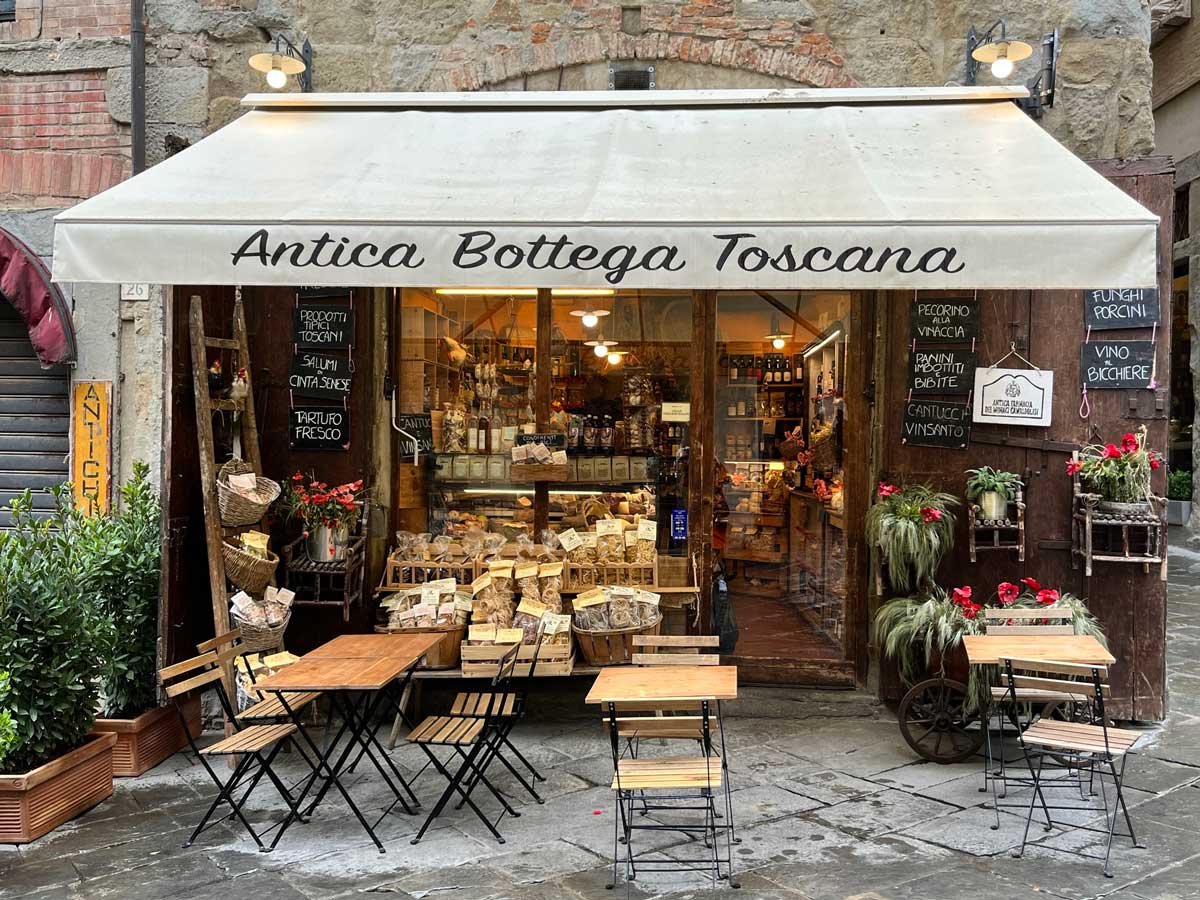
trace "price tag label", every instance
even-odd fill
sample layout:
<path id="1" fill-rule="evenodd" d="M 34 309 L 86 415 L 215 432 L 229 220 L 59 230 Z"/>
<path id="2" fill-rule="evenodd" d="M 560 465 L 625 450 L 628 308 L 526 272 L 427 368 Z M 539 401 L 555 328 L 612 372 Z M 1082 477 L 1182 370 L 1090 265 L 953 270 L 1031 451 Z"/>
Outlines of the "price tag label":
<path id="1" fill-rule="evenodd" d="M 562 532 L 558 535 L 560 544 L 566 551 L 571 552 L 583 545 L 583 538 L 573 528 Z"/>
<path id="2" fill-rule="evenodd" d="M 522 642 L 523 636 L 523 629 L 519 628 L 506 628 L 504 629 L 497 629 L 495 640 L 496 644 L 518 644 Z"/>
<path id="3" fill-rule="evenodd" d="M 547 607 L 535 601 L 522 599 L 515 612 L 523 613 L 535 618 L 542 618 L 548 611 Z"/>
<path id="4" fill-rule="evenodd" d="M 625 529 L 623 521 L 618 519 L 601 519 L 596 522 L 596 535 L 619 535 L 623 534 Z"/>
<path id="5" fill-rule="evenodd" d="M 573 604 L 574 609 L 577 610 L 586 608 L 607 602 L 607 595 L 602 588 L 594 588 L 579 595 L 574 599 Z"/>
<path id="6" fill-rule="evenodd" d="M 658 607 L 661 600 L 661 595 L 657 593 L 640 589 L 636 589 L 634 598 L 636 602 Z"/>
<path id="7" fill-rule="evenodd" d="M 638 540 L 654 541 L 657 537 L 657 524 L 655 520 L 646 519 L 642 519 L 638 521 L 637 532 Z"/>
<path id="8" fill-rule="evenodd" d="M 489 642 L 494 642 L 496 639 L 497 627 L 492 623 L 470 625 L 468 631 L 468 640 L 472 641 Z"/>
<path id="9" fill-rule="evenodd" d="M 473 580 L 470 587 L 472 596 L 476 595 L 483 590 L 492 585 L 492 579 L 490 574 L 484 574 Z"/>
<path id="10" fill-rule="evenodd" d="M 561 576 L 563 571 L 563 562 L 543 563 L 539 568 L 539 576 L 543 578 L 557 576 Z"/>
<path id="11" fill-rule="evenodd" d="M 515 567 L 514 576 L 517 579 L 536 577 L 538 573 L 539 564 L 535 562 L 527 562 L 519 564 Z"/>

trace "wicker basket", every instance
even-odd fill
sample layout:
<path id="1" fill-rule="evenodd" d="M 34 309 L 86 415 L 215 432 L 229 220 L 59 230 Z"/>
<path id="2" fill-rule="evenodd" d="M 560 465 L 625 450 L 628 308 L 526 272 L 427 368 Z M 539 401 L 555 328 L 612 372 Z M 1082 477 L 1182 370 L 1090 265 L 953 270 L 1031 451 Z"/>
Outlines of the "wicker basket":
<path id="1" fill-rule="evenodd" d="M 239 648 L 241 652 L 247 652 L 260 653 L 267 650 L 283 650 L 283 635 L 290 621 L 291 612 L 289 608 L 285 613 L 282 622 L 277 625 L 259 625 L 250 623 L 233 614 L 232 618 L 234 623 L 240 630 L 241 634 Z"/>
<path id="2" fill-rule="evenodd" d="M 269 583 L 277 568 L 280 558 L 268 549 L 268 558 L 261 558 L 245 551 L 224 540 L 222 547 L 226 576 L 229 581 L 238 588 L 252 595 L 261 594 Z"/>
<path id="3" fill-rule="evenodd" d="M 632 637 L 636 635 L 657 635 L 661 626 L 662 618 L 661 613 L 653 625 L 628 628 L 590 631 L 574 626 L 574 633 L 576 642 L 586 665 L 599 667 L 631 663 L 635 649 L 632 644 Z"/>
<path id="4" fill-rule="evenodd" d="M 467 624 L 449 624 L 421 627 L 390 627 L 386 625 L 375 625 L 375 632 L 383 634 L 422 634 L 443 633 L 442 639 L 427 652 L 422 663 L 417 667 L 423 669 L 453 669 L 458 667 L 460 663 L 461 645 L 467 630 Z"/>
<path id="5" fill-rule="evenodd" d="M 234 491 L 228 484 L 229 476 L 254 472 L 250 464 L 235 457 L 222 465 L 218 472 L 217 481 L 218 505 L 222 524 L 227 527 L 237 527 L 255 524 L 261 521 L 270 505 L 277 499 L 281 491 L 279 484 L 262 476 L 257 476 L 257 493 L 269 497 L 264 501 L 254 501 Z"/>

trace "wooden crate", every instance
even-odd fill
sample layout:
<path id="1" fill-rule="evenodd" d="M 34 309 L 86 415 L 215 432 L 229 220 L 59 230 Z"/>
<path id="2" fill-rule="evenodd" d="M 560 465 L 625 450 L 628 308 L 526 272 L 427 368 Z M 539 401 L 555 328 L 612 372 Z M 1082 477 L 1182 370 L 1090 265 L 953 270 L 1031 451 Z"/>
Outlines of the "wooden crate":
<path id="1" fill-rule="evenodd" d="M 116 741 L 116 734 L 109 733 L 95 736 L 82 746 L 27 773 L 0 776 L 0 843 L 25 843 L 35 840 L 113 795 L 113 773 L 112 748 Z"/>
<path id="2" fill-rule="evenodd" d="M 443 578 L 454 578 L 460 586 L 469 585 L 480 573 L 479 563 L 474 559 L 435 562 L 427 560 L 415 560 L 401 559 L 394 550 L 388 557 L 380 585 L 381 589 L 392 589 L 412 587 Z"/>
<path id="3" fill-rule="evenodd" d="M 567 464 L 529 464 L 524 463 L 511 465 L 509 469 L 509 481 L 513 483 L 528 483 L 540 481 L 551 482 L 565 482 L 569 480 L 569 468 Z"/>
<path id="4" fill-rule="evenodd" d="M 463 677 L 494 677 L 498 671 L 499 661 L 510 648 L 512 644 L 470 645 L 463 641 L 461 648 L 462 671 Z M 534 677 L 571 675 L 574 664 L 574 646 L 572 641 L 565 644 L 543 645 L 539 652 Z M 534 645 L 521 645 L 518 654 L 518 660 L 514 670 L 514 677 L 528 677 L 535 650 Z"/>
<path id="5" fill-rule="evenodd" d="M 656 563 L 613 563 L 581 564 L 568 561 L 564 565 L 564 592 L 581 592 L 596 586 L 635 586 L 650 589 L 656 584 Z"/>
<path id="6" fill-rule="evenodd" d="M 92 727 L 95 734 L 114 733 L 117 740 L 112 750 L 113 774 L 117 777 L 136 777 L 153 768 L 176 752 L 187 746 L 187 737 L 174 704 L 145 712 L 133 719 L 97 719 Z M 202 731 L 200 695 L 194 695 L 185 700 L 184 707 L 191 738 L 199 737 Z"/>
<path id="7" fill-rule="evenodd" d="M 671 556 L 659 553 L 656 558 L 656 569 L 653 583 L 660 587 L 686 587 L 692 585 L 692 570 L 691 561 L 688 556 Z"/>

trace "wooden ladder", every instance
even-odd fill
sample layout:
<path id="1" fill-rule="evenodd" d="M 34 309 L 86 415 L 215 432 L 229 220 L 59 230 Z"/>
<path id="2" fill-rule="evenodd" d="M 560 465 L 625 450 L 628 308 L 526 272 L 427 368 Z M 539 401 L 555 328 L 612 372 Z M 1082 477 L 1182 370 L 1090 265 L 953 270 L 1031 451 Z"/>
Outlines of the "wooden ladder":
<path id="1" fill-rule="evenodd" d="M 216 483 L 218 465 L 215 459 L 213 414 L 220 412 L 242 413 L 237 420 L 241 429 L 241 447 L 245 460 L 257 475 L 262 474 L 258 432 L 252 385 L 243 400 L 212 398 L 209 393 L 207 358 L 209 350 L 232 351 L 231 371 L 235 374 L 240 366 L 246 368 L 248 380 L 250 371 L 247 337 L 241 291 L 237 288 L 232 318 L 233 338 L 210 337 L 205 331 L 201 297 L 196 295 L 191 296 L 189 315 L 192 371 L 196 409 L 200 475 L 203 498 L 204 518 L 215 634 L 220 635 L 230 631 L 228 590 L 222 548 L 223 540 L 227 535 L 244 531 L 246 527 L 224 528 L 221 522 Z M 236 697 L 231 660 L 223 664 L 226 690 L 231 698 Z"/>

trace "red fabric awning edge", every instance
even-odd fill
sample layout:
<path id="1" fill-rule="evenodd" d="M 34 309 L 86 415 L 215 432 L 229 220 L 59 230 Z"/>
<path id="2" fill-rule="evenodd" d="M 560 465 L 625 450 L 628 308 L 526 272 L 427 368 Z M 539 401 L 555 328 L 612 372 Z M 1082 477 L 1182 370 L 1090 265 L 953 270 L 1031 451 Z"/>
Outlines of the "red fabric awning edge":
<path id="1" fill-rule="evenodd" d="M 30 340 L 44 368 L 76 359 L 76 340 L 69 305 L 57 285 L 52 282 L 51 273 L 33 250 L 13 234 L 0 227 L 0 295 L 16 309 L 26 325 Z"/>

